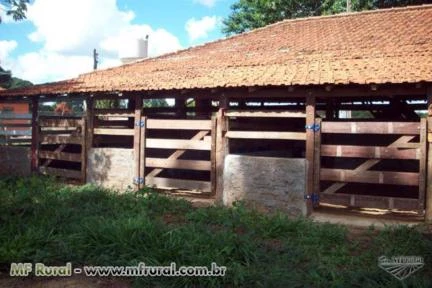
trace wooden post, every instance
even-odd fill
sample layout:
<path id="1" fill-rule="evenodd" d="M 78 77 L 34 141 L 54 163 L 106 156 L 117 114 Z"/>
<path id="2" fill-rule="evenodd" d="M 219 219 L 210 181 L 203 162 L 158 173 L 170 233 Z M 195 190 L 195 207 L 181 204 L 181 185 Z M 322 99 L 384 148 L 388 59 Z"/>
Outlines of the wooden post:
<path id="1" fill-rule="evenodd" d="M 140 178 L 140 165 L 141 165 L 140 161 L 140 157 L 141 143 L 140 144 L 141 136 L 141 122 L 143 101 L 141 97 L 137 95 L 135 98 L 135 105 L 134 128 L 134 140 L 133 144 L 134 150 L 135 170 L 134 181 L 136 188 L 139 189 L 141 185 L 140 184 L 142 178 Z"/>
<path id="2" fill-rule="evenodd" d="M 321 191 L 320 180 L 320 174 L 321 162 L 320 164 L 321 156 L 321 132 L 320 128 L 319 130 L 315 131 L 314 144 L 314 193 L 319 196 Z M 321 121 L 320 117 L 315 119 L 315 124 L 321 127 Z"/>
<path id="3" fill-rule="evenodd" d="M 186 118 L 186 100 L 181 98 L 176 98 L 175 100 L 175 104 L 176 116 L 179 118 Z"/>
<path id="4" fill-rule="evenodd" d="M 423 215 L 423 213 L 425 206 L 425 199 L 426 181 L 427 173 L 426 175 L 427 163 L 427 152 L 426 154 L 427 148 L 427 119 L 422 117 L 421 122 L 420 131 L 420 148 L 419 171 L 419 214 Z"/>
<path id="5" fill-rule="evenodd" d="M 39 98 L 40 97 L 36 96 L 32 98 L 32 123 L 31 121 L 32 129 L 31 151 L 31 168 L 32 172 L 37 172 L 38 168 L 39 161 L 38 161 L 39 139 L 39 128 L 38 121 L 39 119 L 38 114 Z"/>
<path id="6" fill-rule="evenodd" d="M 211 177 L 210 175 L 211 181 L 211 193 L 215 195 L 216 195 L 217 184 L 216 161 L 217 133 L 217 116 L 212 116 L 211 141 L 211 152 L 210 150 L 211 156 L 210 154 L 211 162 Z"/>
<path id="7" fill-rule="evenodd" d="M 146 148 L 146 144 L 147 116 L 146 118 L 145 116 L 141 118 L 141 123 L 142 123 L 140 131 L 140 142 L 139 171 L 139 177 L 142 178 L 142 183 L 139 184 L 139 189 L 143 188 L 145 185 L 145 176 L 146 156 L 145 152 Z"/>
<path id="8" fill-rule="evenodd" d="M 225 135 L 228 127 L 227 127 L 224 114 L 224 110 L 228 107 L 228 102 L 225 96 L 220 100 L 219 109 L 217 114 L 217 118 L 216 123 L 217 121 L 216 144 L 216 191 L 215 198 L 216 202 L 223 203 L 223 177 L 225 156 L 228 152 L 227 149 L 228 144 Z"/>
<path id="9" fill-rule="evenodd" d="M 209 115 L 211 115 L 211 100 L 209 99 L 197 99 L 200 97 L 196 97 L 195 100 L 195 106 L 196 116 L 200 118 L 207 119 L 208 119 Z"/>
<path id="10" fill-rule="evenodd" d="M 310 95 L 306 99 L 306 126 L 310 128 L 306 129 L 306 164 L 307 169 L 306 174 L 307 175 L 306 180 L 306 194 L 312 198 L 314 191 L 314 152 L 315 147 L 314 142 L 314 129 L 312 128 L 315 123 L 315 97 Z M 307 200 L 307 214 L 310 215 L 312 211 L 313 207 L 311 200 Z"/>
<path id="11" fill-rule="evenodd" d="M 87 120 L 87 115 L 84 117 L 82 117 L 81 137 L 81 183 L 84 184 L 86 183 L 87 163 L 87 144 L 88 140 L 86 136 L 87 134 L 87 124 L 86 126 Z"/>
<path id="12" fill-rule="evenodd" d="M 427 184 L 425 199 L 425 221 L 432 221 L 432 142 L 428 139 L 432 139 L 429 136 L 432 134 L 430 130 L 432 128 L 431 125 L 428 125 L 428 138 L 427 165 L 427 179 L 426 186 Z M 428 112 L 428 123 L 432 118 L 432 84 L 427 89 Z"/>

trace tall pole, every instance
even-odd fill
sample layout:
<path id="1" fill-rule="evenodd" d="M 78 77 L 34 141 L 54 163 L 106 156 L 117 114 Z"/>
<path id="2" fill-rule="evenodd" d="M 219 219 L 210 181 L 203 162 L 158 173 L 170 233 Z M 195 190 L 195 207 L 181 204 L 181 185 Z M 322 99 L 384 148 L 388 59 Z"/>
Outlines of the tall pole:
<path id="1" fill-rule="evenodd" d="M 346 12 L 351 12 L 351 0 L 347 0 Z"/>

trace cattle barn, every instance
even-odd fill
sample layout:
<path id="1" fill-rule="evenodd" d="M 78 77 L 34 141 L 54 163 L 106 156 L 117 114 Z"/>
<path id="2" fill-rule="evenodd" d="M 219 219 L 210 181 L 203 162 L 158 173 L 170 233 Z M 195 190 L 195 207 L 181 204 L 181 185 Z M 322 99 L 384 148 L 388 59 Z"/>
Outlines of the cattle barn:
<path id="1" fill-rule="evenodd" d="M 0 116 L 0 172 L 24 176 L 35 173 L 57 176 L 82 183 L 94 183 L 119 189 L 138 189 L 145 186 L 207 198 L 229 205 L 240 199 L 261 208 L 283 210 L 290 214 L 306 215 L 326 204 L 347 207 L 382 209 L 392 211 L 409 211 L 426 220 L 432 220 L 432 156 L 430 131 L 432 112 L 432 5 L 410 7 L 287 20 L 241 34 L 176 52 L 104 70 L 99 70 L 67 80 L 18 89 L 0 91 L 0 105 L 29 104 L 31 113 L 15 113 L 3 110 Z"/>

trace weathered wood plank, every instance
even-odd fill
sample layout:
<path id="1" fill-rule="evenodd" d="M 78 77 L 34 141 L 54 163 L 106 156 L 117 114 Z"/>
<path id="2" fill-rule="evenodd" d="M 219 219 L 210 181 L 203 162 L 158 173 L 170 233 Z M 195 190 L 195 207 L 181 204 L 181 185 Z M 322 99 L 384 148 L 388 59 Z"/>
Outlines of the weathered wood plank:
<path id="1" fill-rule="evenodd" d="M 94 109 L 94 115 L 97 116 L 106 116 L 125 117 L 133 117 L 135 116 L 134 112 L 130 111 L 126 109 Z"/>
<path id="2" fill-rule="evenodd" d="M 35 172 L 37 172 L 37 168 L 39 165 L 39 156 L 38 158 L 39 143 L 40 131 L 38 123 L 38 113 L 39 101 L 39 97 L 33 97 L 32 99 L 31 112 L 32 110 L 31 116 L 32 130 L 31 151 L 31 170 Z"/>
<path id="3" fill-rule="evenodd" d="M 136 95 L 134 99 L 135 99 L 134 125 L 134 129 L 132 130 L 134 138 L 133 141 L 134 156 L 135 168 L 135 177 L 138 178 L 140 177 L 140 155 L 141 149 L 140 151 L 141 145 L 140 146 L 141 136 L 141 129 L 146 129 L 146 127 L 141 127 L 140 123 L 141 121 L 142 114 L 143 100 L 139 95 Z M 135 185 L 139 190 L 141 188 L 141 184 L 138 182 L 136 182 Z M 95 131 L 99 129 L 100 128 L 96 129 L 95 130 Z"/>
<path id="4" fill-rule="evenodd" d="M 409 198 L 385 197 L 364 195 L 342 194 L 320 194 L 320 203 L 330 203 L 334 205 L 340 205 L 352 207 L 364 207 L 382 209 L 399 209 L 405 211 L 418 211 L 418 200 Z"/>
<path id="5" fill-rule="evenodd" d="M 216 148 L 217 142 L 216 144 L 217 126 L 217 119 L 216 115 L 213 115 L 211 121 L 212 121 L 211 138 L 211 150 L 210 154 L 211 168 L 211 177 L 210 175 L 211 180 L 211 184 L 212 186 L 211 191 L 214 195 L 216 192 L 217 183 L 216 162 Z"/>
<path id="6" fill-rule="evenodd" d="M 161 158 L 146 158 L 146 166 L 149 167 L 159 168 L 180 169 L 189 170 L 206 171 L 210 171 L 211 169 L 211 161 L 193 160 L 180 160 L 174 159 L 176 160 Z"/>
<path id="7" fill-rule="evenodd" d="M 313 174 L 314 180 L 314 193 L 319 195 L 321 191 L 320 178 L 320 173 L 319 173 L 321 166 L 321 134 L 320 130 L 316 131 L 315 130 L 314 138 L 315 136 L 314 143 L 314 176 Z M 321 125 L 321 118 L 316 118 L 315 120 L 315 124 L 319 126 Z"/>
<path id="8" fill-rule="evenodd" d="M 322 121 L 322 133 L 331 133 L 354 134 L 399 134 L 416 135 L 420 134 L 420 122 L 338 122 Z"/>
<path id="9" fill-rule="evenodd" d="M 167 139 L 163 139 L 147 138 L 146 141 L 146 148 L 167 149 L 171 149 L 192 150 L 211 150 L 211 141 L 199 140 L 187 140 Z"/>
<path id="10" fill-rule="evenodd" d="M 32 113 L 17 114 L 13 113 L 9 113 L 5 112 L 7 113 L 0 113 L 0 119 L 3 120 L 18 120 L 16 119 L 31 120 L 32 118 Z"/>
<path id="11" fill-rule="evenodd" d="M 305 112 L 301 111 L 270 111 L 272 110 L 266 111 L 258 111 L 248 110 L 245 110 L 241 111 L 229 111 L 225 112 L 225 116 L 228 117 L 252 117 L 279 118 L 305 118 L 306 116 Z"/>
<path id="12" fill-rule="evenodd" d="M 427 181 L 426 186 L 427 184 L 425 199 L 425 220 L 428 221 L 432 221 L 432 143 L 430 142 L 428 143 L 427 168 Z M 427 88 L 428 114 L 428 119 L 432 119 L 432 86 L 430 83 Z M 429 126 L 429 130 L 432 127 L 432 126 Z"/>
<path id="13" fill-rule="evenodd" d="M 82 139 L 81 146 L 81 154 L 80 152 L 81 160 L 81 183 L 84 184 L 86 183 L 87 173 L 87 151 L 88 153 L 87 146 L 87 128 L 86 115 L 82 118 L 81 131 L 81 141 Z"/>
<path id="14" fill-rule="evenodd" d="M 134 129 L 118 129 L 100 128 L 94 128 L 94 135 L 106 135 L 125 136 L 134 136 L 135 134 Z"/>
<path id="15" fill-rule="evenodd" d="M 285 140 L 306 140 L 306 133 L 302 132 L 280 132 L 260 131 L 228 131 L 225 136 L 226 138 L 233 139 L 264 139 Z"/>
<path id="16" fill-rule="evenodd" d="M 5 122 L 0 122 L 0 129 L 12 127 L 10 128 L 30 128 L 32 127 L 30 120 L 29 123 L 12 123 L 8 122 L 4 123 Z"/>
<path id="17" fill-rule="evenodd" d="M 421 119 L 420 139 L 420 143 L 421 147 L 419 153 L 420 151 L 419 164 L 419 197 L 418 195 L 419 202 L 419 206 L 418 208 L 421 213 L 423 213 L 425 205 L 426 180 L 427 176 L 427 121 L 426 117 Z"/>
<path id="18" fill-rule="evenodd" d="M 174 119 L 176 120 L 156 119 L 148 119 L 147 122 L 147 128 L 150 129 L 173 129 L 178 130 L 176 129 L 183 130 L 210 130 L 211 128 L 211 120 L 180 120 Z"/>
<path id="19" fill-rule="evenodd" d="M 382 184 L 404 185 L 411 186 L 419 186 L 419 173 L 409 172 L 400 172 L 378 171 L 363 171 L 360 173 L 353 170 L 341 169 L 335 169 L 321 168 L 320 171 L 320 179 L 323 180 L 341 182 L 363 183 Z"/>
<path id="20" fill-rule="evenodd" d="M 315 179 L 314 175 L 315 165 L 314 160 L 315 137 L 315 133 L 314 129 L 306 129 L 306 133 L 301 133 L 305 136 L 306 144 L 306 150 L 305 155 L 307 163 L 306 170 L 307 177 L 306 180 L 306 194 L 311 196 L 314 192 L 314 179 Z M 316 100 L 314 96 L 308 95 L 306 98 L 306 106 L 305 110 L 306 114 L 306 126 L 311 126 L 315 124 L 316 114 L 315 108 Z M 310 215 L 313 209 L 313 205 L 312 201 L 307 201 L 307 214 Z"/>
<path id="21" fill-rule="evenodd" d="M 195 190 L 203 192 L 211 192 L 211 183 L 205 181 L 187 180 L 183 180 L 170 178 L 152 177 L 146 177 L 146 185 L 151 186 L 155 186 L 156 188 L 175 189 L 180 189 Z"/>
<path id="22" fill-rule="evenodd" d="M 39 153 L 39 158 L 46 159 L 59 160 L 63 161 L 76 162 L 81 162 L 81 154 L 79 153 L 68 153 L 64 152 L 46 151 L 40 150 Z"/>
<path id="23" fill-rule="evenodd" d="M 71 144 L 80 145 L 82 142 L 81 136 L 64 136 L 46 135 L 42 135 L 40 138 L 41 145 L 42 144 Z"/>
<path id="24" fill-rule="evenodd" d="M 140 134 L 140 152 L 139 171 L 139 178 L 140 176 L 143 180 L 144 178 L 144 183 L 140 184 L 138 188 L 142 188 L 145 184 L 145 177 L 146 157 L 146 145 L 145 147 L 146 141 L 146 133 L 147 117 L 143 116 L 145 117 L 141 117 L 141 120 L 143 124 L 143 127 L 141 127 Z"/>
<path id="25" fill-rule="evenodd" d="M 73 127 L 80 126 L 83 124 L 83 120 L 81 119 L 40 119 L 39 124 L 42 127 Z"/>
<path id="26" fill-rule="evenodd" d="M 81 171 L 64 169 L 55 168 L 47 167 L 39 167 L 39 170 L 41 174 L 48 175 L 57 176 L 59 177 L 77 179 L 81 179 Z"/>
<path id="27" fill-rule="evenodd" d="M 420 154 L 417 149 L 402 149 L 390 147 L 370 146 L 339 145 L 321 145 L 321 156 L 334 157 L 360 158 L 381 159 L 420 159 Z"/>

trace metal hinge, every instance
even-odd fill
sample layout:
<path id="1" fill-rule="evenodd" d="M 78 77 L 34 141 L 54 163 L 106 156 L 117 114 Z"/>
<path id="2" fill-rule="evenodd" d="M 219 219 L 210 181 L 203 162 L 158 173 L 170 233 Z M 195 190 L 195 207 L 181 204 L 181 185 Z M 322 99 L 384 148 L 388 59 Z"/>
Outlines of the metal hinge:
<path id="1" fill-rule="evenodd" d="M 319 194 L 314 193 L 312 194 L 311 194 L 307 195 L 309 194 L 304 195 L 304 199 L 307 200 L 311 200 L 313 204 L 318 204 L 320 199 Z"/>
<path id="2" fill-rule="evenodd" d="M 305 125 L 305 129 L 310 129 L 316 132 L 318 132 L 320 129 L 320 125 L 318 124 L 313 124 L 311 125 Z"/>
<path id="3" fill-rule="evenodd" d="M 141 127 L 145 127 L 145 121 L 141 120 L 139 120 L 135 122 L 135 126 Z"/>
<path id="4" fill-rule="evenodd" d="M 133 179 L 133 183 L 136 184 L 144 184 L 144 178 L 140 177 L 136 177 Z"/>

